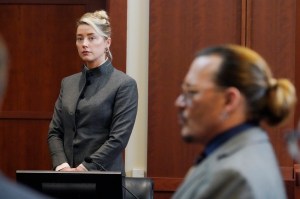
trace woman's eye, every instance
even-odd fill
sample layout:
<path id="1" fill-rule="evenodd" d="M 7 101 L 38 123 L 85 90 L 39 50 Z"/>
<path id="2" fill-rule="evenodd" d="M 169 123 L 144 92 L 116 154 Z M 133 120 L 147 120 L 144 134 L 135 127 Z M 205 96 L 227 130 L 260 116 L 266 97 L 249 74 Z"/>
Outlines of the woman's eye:
<path id="1" fill-rule="evenodd" d="M 84 39 L 80 38 L 76 38 L 77 41 L 82 41 Z"/>
<path id="2" fill-rule="evenodd" d="M 93 37 L 89 37 L 89 40 L 92 41 L 97 38 Z"/>

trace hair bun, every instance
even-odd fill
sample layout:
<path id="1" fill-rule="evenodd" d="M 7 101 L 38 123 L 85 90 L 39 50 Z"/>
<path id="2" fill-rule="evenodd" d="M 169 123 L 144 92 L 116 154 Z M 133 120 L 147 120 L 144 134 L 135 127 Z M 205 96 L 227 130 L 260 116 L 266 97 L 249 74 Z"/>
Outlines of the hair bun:
<path id="1" fill-rule="evenodd" d="M 95 17 L 101 20 L 103 24 L 109 24 L 109 18 L 106 12 L 107 11 L 101 10 L 97 11 L 96 11 L 93 13 Z"/>
<path id="2" fill-rule="evenodd" d="M 267 117 L 266 119 L 269 124 L 272 125 L 278 124 L 286 120 L 289 115 L 292 111 L 290 111 L 294 108 L 296 101 L 296 92 L 295 88 L 291 82 L 289 80 L 285 79 L 272 79 L 270 86 L 268 98 L 267 110 Z"/>

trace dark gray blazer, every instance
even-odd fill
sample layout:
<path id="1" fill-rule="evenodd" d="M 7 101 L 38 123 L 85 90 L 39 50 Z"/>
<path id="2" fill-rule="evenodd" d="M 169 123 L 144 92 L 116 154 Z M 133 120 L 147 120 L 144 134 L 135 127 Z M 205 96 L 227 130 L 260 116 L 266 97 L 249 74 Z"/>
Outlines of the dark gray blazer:
<path id="1" fill-rule="evenodd" d="M 285 199 L 286 195 L 282 177 L 279 168 L 273 149 L 265 132 L 260 128 L 251 128 L 242 133 L 239 134 L 225 143 L 200 164 L 192 168 L 186 177 L 184 181 L 173 197 L 173 199 L 258 199 Z"/>
<path id="2" fill-rule="evenodd" d="M 89 70 L 85 69 L 81 72 L 65 78 L 62 81 L 60 93 L 55 105 L 53 117 L 49 127 L 48 142 L 54 168 L 66 161 L 72 167 L 76 167 L 81 163 L 89 170 L 102 170 L 97 164 L 102 165 L 106 170 L 117 171 L 124 171 L 124 167 L 122 159 L 122 152 L 127 144 L 133 128 L 137 111 L 138 95 L 136 81 L 113 67 L 110 61 L 107 61 L 98 68 Z M 95 163 L 89 163 L 84 161 L 85 157 L 90 157 Z"/>

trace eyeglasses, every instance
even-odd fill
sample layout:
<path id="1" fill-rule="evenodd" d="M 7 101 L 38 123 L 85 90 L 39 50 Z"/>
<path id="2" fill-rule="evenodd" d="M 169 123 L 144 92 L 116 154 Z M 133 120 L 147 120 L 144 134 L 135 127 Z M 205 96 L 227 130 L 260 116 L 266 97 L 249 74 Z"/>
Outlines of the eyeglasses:
<path id="1" fill-rule="evenodd" d="M 221 90 L 214 87 L 208 87 L 210 88 L 205 88 L 200 90 L 192 89 L 183 89 L 179 97 L 179 100 L 187 105 L 190 105 L 191 104 L 193 100 L 196 95 L 201 95 L 205 93 L 205 92 L 214 91 L 219 91 Z"/>

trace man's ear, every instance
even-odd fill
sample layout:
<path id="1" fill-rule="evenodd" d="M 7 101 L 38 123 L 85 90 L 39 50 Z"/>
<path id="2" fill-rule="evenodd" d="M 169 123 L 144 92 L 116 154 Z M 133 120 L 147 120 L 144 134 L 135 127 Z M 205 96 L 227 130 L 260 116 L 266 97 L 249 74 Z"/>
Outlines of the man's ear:
<path id="1" fill-rule="evenodd" d="M 243 97 L 241 93 L 237 88 L 233 87 L 228 87 L 230 88 L 227 88 L 224 94 L 225 96 L 225 111 L 229 113 L 233 112 L 238 109 L 241 108 L 241 104 L 243 100 Z"/>

